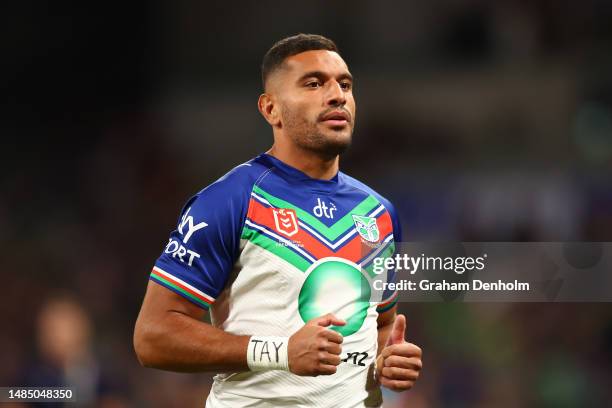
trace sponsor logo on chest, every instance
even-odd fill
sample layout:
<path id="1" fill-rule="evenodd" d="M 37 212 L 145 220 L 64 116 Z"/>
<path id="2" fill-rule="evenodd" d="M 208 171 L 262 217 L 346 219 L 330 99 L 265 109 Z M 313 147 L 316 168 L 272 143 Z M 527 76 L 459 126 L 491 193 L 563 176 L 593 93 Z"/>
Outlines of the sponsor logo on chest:
<path id="1" fill-rule="evenodd" d="M 315 216 L 319 218 L 323 217 L 329 219 L 334 219 L 334 212 L 338 210 L 333 203 L 328 204 L 324 201 L 317 197 L 317 204 L 313 207 L 312 211 Z"/>

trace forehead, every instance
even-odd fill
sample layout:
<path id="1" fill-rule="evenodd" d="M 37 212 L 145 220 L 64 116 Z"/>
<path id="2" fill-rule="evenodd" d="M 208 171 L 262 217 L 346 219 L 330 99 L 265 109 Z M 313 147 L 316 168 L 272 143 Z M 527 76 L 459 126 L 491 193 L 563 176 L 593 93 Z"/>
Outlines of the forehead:
<path id="1" fill-rule="evenodd" d="M 301 75 L 307 72 L 316 71 L 327 73 L 332 76 L 344 74 L 349 72 L 348 67 L 339 54 L 333 51 L 323 50 L 311 50 L 288 57 L 283 64 L 286 72 L 291 75 Z"/>

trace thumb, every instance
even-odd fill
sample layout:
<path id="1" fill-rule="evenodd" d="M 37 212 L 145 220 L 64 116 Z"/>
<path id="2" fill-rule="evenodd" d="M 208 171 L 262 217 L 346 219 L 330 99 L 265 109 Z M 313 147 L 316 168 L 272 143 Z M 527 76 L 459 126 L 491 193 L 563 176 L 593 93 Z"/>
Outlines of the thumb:
<path id="1" fill-rule="evenodd" d="M 386 345 L 391 345 L 403 343 L 405 342 L 406 320 L 404 315 L 398 314 L 395 319 L 393 326 Z"/>
<path id="2" fill-rule="evenodd" d="M 315 318 L 310 321 L 310 323 L 324 327 L 325 327 L 332 325 L 339 326 L 343 326 L 347 323 L 343 320 L 338 318 L 334 315 L 332 313 L 328 313 L 328 314 Z"/>

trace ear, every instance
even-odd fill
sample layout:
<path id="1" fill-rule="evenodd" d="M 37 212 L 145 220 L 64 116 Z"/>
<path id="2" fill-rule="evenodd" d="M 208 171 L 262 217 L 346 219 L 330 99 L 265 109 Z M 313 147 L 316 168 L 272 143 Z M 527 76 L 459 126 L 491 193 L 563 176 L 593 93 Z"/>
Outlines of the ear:
<path id="1" fill-rule="evenodd" d="M 264 93 L 259 96 L 258 103 L 258 108 L 260 112 L 267 122 L 272 126 L 276 126 L 280 125 L 280 119 L 279 115 L 278 108 L 274 102 L 274 98 L 269 93 Z"/>

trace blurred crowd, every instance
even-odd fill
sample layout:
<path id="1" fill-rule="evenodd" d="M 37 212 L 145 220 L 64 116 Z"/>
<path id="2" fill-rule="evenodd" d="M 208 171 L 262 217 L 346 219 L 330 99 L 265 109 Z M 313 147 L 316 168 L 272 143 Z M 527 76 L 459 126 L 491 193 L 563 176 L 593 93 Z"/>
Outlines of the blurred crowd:
<path id="1" fill-rule="evenodd" d="M 78 389 L 79 406 L 122 407 L 202 407 L 213 375 L 165 373 L 140 367 L 132 350 L 132 330 L 152 266 L 188 197 L 238 164 L 267 149 L 272 133 L 256 111 L 260 58 L 274 41 L 297 32 L 317 32 L 335 39 L 356 78 L 357 124 L 352 149 L 342 158 L 341 169 L 367 183 L 396 203 L 407 241 L 612 241 L 612 6 L 605 0 L 574 2 L 535 1 L 337 2 L 288 9 L 266 1 L 225 8 L 191 0 L 175 2 L 136 2 L 120 5 L 55 4 L 35 7 L 32 1 L 14 2 L 5 17 L 7 52 L 2 69 L 6 119 L 0 123 L 5 141 L 0 152 L 0 241 L 5 255 L 0 258 L 4 290 L 0 299 L 3 327 L 0 333 L 0 386 L 70 385 Z M 604 407 L 612 397 L 612 310 L 605 304 L 532 304 L 402 303 L 400 309 L 408 318 L 408 339 L 424 348 L 424 371 L 414 390 L 404 394 L 385 393 L 386 407 Z"/>

